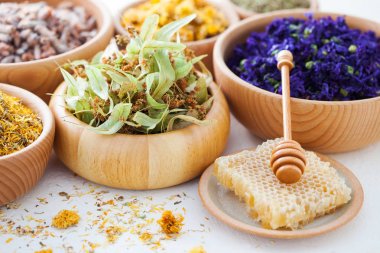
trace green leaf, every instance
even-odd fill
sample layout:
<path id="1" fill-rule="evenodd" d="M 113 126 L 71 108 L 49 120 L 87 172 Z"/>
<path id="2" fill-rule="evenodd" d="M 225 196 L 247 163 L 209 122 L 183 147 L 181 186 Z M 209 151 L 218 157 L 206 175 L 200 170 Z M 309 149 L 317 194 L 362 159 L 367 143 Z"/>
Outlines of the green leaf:
<path id="1" fill-rule="evenodd" d="M 89 84 L 93 92 L 103 100 L 107 100 L 108 98 L 108 84 L 104 77 L 99 69 L 89 65 L 85 67 L 86 74 L 89 80 Z"/>
<path id="2" fill-rule="evenodd" d="M 101 63 L 102 55 L 103 57 L 103 51 L 98 52 L 93 58 L 92 57 L 91 64 L 97 64 Z"/>
<path id="3" fill-rule="evenodd" d="M 172 131 L 173 129 L 174 124 L 176 120 L 181 120 L 195 124 L 200 125 L 207 125 L 208 123 L 208 121 L 202 121 L 195 118 L 191 116 L 185 115 L 178 115 L 173 117 L 172 117 L 169 122 L 167 127 L 167 131 Z"/>
<path id="4" fill-rule="evenodd" d="M 135 85 L 137 88 L 137 79 L 132 75 L 126 73 L 122 74 L 120 72 L 116 72 L 111 70 L 108 70 L 106 73 L 109 75 L 112 80 L 120 84 L 131 83 Z"/>
<path id="5" fill-rule="evenodd" d="M 155 34 L 154 39 L 162 41 L 170 41 L 172 36 L 180 29 L 191 22 L 193 20 L 196 18 L 196 14 L 192 14 L 182 19 L 175 21 L 164 26 Z"/>
<path id="6" fill-rule="evenodd" d="M 71 87 L 76 87 L 78 86 L 76 81 L 74 77 L 68 72 L 65 69 L 61 68 L 60 69 L 61 73 L 64 79 L 64 80 L 68 86 L 68 87 L 73 86 Z M 67 94 L 71 96 L 78 95 L 77 93 L 75 94 Z"/>
<path id="7" fill-rule="evenodd" d="M 196 93 L 196 99 L 199 104 L 205 103 L 208 97 L 207 84 L 205 79 L 203 78 L 199 78 L 197 82 L 196 88 L 197 92 Z"/>
<path id="8" fill-rule="evenodd" d="M 82 97 L 85 95 L 85 91 L 86 91 L 89 85 L 88 84 L 87 80 L 78 76 L 76 80 L 77 82 L 77 86 L 78 94 L 81 98 Z"/>
<path id="9" fill-rule="evenodd" d="M 140 37 L 143 41 L 151 40 L 157 28 L 159 20 L 159 16 L 157 14 L 153 14 L 153 15 L 148 16 L 145 20 L 141 28 Z"/>
<path id="10" fill-rule="evenodd" d="M 79 100 L 76 104 L 75 112 L 78 113 L 75 115 L 79 118 L 78 119 L 88 124 L 95 118 L 91 112 L 90 113 L 91 107 L 88 101 L 81 99 L 83 100 Z"/>
<path id="11" fill-rule="evenodd" d="M 143 48 L 145 50 L 168 49 L 166 50 L 173 51 L 183 51 L 186 47 L 186 45 L 180 43 L 174 42 L 168 42 L 162 41 L 152 40 L 144 43 Z"/>
<path id="12" fill-rule="evenodd" d="M 160 118 L 152 118 L 147 115 L 144 113 L 140 112 L 136 112 L 133 118 L 133 121 L 142 126 L 146 128 L 148 131 L 154 129 L 157 125 L 162 119 Z"/>
<path id="13" fill-rule="evenodd" d="M 175 63 L 175 70 L 176 80 L 178 80 L 187 76 L 193 68 L 195 64 L 199 62 L 206 57 L 207 57 L 207 55 L 203 55 L 194 58 L 190 61 L 188 62 L 184 62 L 178 59 L 177 60 Z M 178 64 L 178 68 L 177 66 Z"/>
<path id="14" fill-rule="evenodd" d="M 127 120 L 131 110 L 132 104 L 130 103 L 120 103 L 116 105 L 115 105 L 109 117 L 104 123 L 99 126 L 95 128 L 93 128 L 97 133 L 102 134 L 112 134 L 116 133 L 120 130 Z"/>
<path id="15" fill-rule="evenodd" d="M 86 66 L 88 63 L 88 61 L 84 60 L 77 60 L 70 62 L 70 65 L 73 67 L 82 66 L 80 65 Z"/>
<path id="16" fill-rule="evenodd" d="M 154 84 L 156 79 L 158 79 L 159 73 L 155 72 L 157 73 L 152 73 L 147 75 L 145 79 L 146 81 L 146 92 L 147 100 L 148 104 L 151 108 L 160 110 L 164 109 L 168 107 L 166 104 L 159 103 L 151 96 L 150 91 Z"/>
<path id="17" fill-rule="evenodd" d="M 60 70 L 66 84 L 67 84 L 67 88 L 65 96 L 65 100 L 68 108 L 70 110 L 75 110 L 76 106 L 77 103 L 80 98 L 79 95 L 78 86 L 79 86 L 77 82 L 73 76 L 63 68 L 60 68 Z"/>
<path id="18" fill-rule="evenodd" d="M 162 97 L 170 88 L 173 84 L 175 80 L 175 72 L 172 66 L 168 55 L 166 51 L 164 50 L 157 50 L 155 54 L 154 53 L 154 57 L 157 63 L 159 70 L 159 82 L 153 93 L 153 98 L 158 99 Z"/>

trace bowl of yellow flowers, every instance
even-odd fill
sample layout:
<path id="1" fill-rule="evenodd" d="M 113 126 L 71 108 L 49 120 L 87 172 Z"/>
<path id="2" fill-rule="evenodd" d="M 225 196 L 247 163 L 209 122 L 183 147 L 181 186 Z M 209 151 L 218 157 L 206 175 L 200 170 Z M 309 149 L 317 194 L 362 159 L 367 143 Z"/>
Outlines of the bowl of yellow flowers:
<path id="1" fill-rule="evenodd" d="M 221 90 L 213 81 L 210 73 L 201 61 L 202 56 L 197 57 L 184 44 L 170 40 L 176 31 L 193 20 L 195 15 L 189 16 L 164 26 L 157 31 L 159 15 L 151 15 L 145 21 L 139 33 L 131 27 L 129 36 L 119 37 L 90 62 L 86 61 L 74 61 L 60 68 L 66 82 L 59 86 L 51 100 L 50 107 L 56 119 L 56 126 L 55 152 L 65 165 L 80 176 L 95 182 L 113 187 L 128 189 L 153 189 L 167 187 L 185 182 L 199 175 L 223 152 L 229 132 L 229 109 Z"/>
<path id="2" fill-rule="evenodd" d="M 12 85 L 0 83 L 0 185 L 0 206 L 8 203 L 23 195 L 32 189 L 42 177 L 48 162 L 53 145 L 55 128 L 53 116 L 47 105 L 36 95 L 24 89 Z"/>
<path id="3" fill-rule="evenodd" d="M 158 26 L 161 27 L 169 23 L 187 16 L 191 14 L 197 14 L 196 18 L 178 31 L 178 37 L 173 36 L 173 40 L 180 39 L 186 46 L 194 51 L 196 55 L 208 55 L 203 61 L 208 68 L 213 72 L 212 54 L 214 45 L 219 34 L 223 33 L 228 27 L 238 22 L 239 18 L 237 14 L 229 1 L 223 0 L 141 0 L 129 3 L 116 15 L 115 25 L 118 33 L 124 35 L 128 35 L 128 27 L 134 26 L 136 30 L 140 30 L 146 17 L 153 14 L 159 14 Z"/>

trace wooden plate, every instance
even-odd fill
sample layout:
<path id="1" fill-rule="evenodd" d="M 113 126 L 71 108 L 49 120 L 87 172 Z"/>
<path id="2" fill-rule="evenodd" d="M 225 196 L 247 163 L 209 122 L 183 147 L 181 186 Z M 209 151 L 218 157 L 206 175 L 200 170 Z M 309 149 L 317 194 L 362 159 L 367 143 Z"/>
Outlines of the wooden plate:
<path id="1" fill-rule="evenodd" d="M 352 190 L 350 202 L 338 209 L 333 213 L 316 219 L 311 223 L 298 230 L 272 230 L 263 228 L 260 224 L 248 215 L 245 203 L 241 202 L 231 191 L 218 184 L 216 177 L 213 174 L 213 164 L 206 170 L 201 177 L 199 185 L 199 194 L 204 205 L 209 212 L 221 221 L 234 228 L 244 232 L 260 236 L 272 238 L 292 239 L 312 237 L 326 233 L 336 229 L 344 225 L 353 219 L 358 213 L 362 206 L 364 196 L 361 184 L 356 177 L 350 170 L 340 163 L 324 155 L 317 154 L 322 160 L 330 162 L 333 167 L 337 169 L 338 173 L 344 178 L 346 183 Z"/>

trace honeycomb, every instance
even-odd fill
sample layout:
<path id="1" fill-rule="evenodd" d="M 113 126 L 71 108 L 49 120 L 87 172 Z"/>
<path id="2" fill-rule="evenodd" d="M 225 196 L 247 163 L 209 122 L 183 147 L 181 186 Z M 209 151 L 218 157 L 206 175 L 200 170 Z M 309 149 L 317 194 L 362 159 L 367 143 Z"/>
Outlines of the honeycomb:
<path id="1" fill-rule="evenodd" d="M 311 222 L 317 217 L 333 212 L 338 207 L 350 201 L 351 197 L 351 190 L 345 183 L 344 179 L 340 177 L 336 170 L 327 162 L 321 161 L 319 157 L 313 152 L 306 151 L 307 165 L 306 169 L 301 179 L 297 183 L 289 185 L 281 183 L 276 177 L 272 171 L 269 164 L 272 149 L 283 139 L 276 139 L 274 140 L 269 140 L 261 145 L 254 151 L 245 151 L 232 155 L 218 158 L 215 162 L 214 173 L 219 183 L 235 193 L 241 200 L 245 202 L 250 216 L 261 223 L 263 227 L 270 229 L 297 229 Z"/>

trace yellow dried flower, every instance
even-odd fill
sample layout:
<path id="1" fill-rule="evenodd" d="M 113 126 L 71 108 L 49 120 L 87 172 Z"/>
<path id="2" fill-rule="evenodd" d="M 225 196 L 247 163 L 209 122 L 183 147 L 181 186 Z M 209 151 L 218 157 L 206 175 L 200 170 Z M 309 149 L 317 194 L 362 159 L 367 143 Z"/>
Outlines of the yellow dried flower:
<path id="1" fill-rule="evenodd" d="M 193 248 L 187 253 L 207 253 L 205 249 L 204 250 L 203 246 L 198 246 Z"/>
<path id="2" fill-rule="evenodd" d="M 143 241 L 143 242 L 150 241 L 152 238 L 153 237 L 152 234 L 148 233 L 149 232 L 146 232 L 142 233 L 139 237 L 139 239 Z"/>
<path id="3" fill-rule="evenodd" d="M 35 141 L 40 135 L 43 128 L 41 120 L 36 113 L 34 113 L 31 109 L 21 103 L 20 99 L 19 99 L 6 94 L 0 90 L 0 156 L 11 154 L 26 147 Z"/>
<path id="4" fill-rule="evenodd" d="M 62 210 L 53 218 L 52 222 L 52 226 L 61 229 L 65 229 L 74 225 L 78 224 L 80 217 L 77 212 L 69 210 Z"/>
<path id="5" fill-rule="evenodd" d="M 43 250 L 36 251 L 33 253 L 53 253 L 52 249 L 45 249 Z"/>
<path id="6" fill-rule="evenodd" d="M 141 27 L 146 17 L 153 14 L 159 14 L 159 27 L 161 27 L 176 20 L 183 18 L 193 13 L 197 14 L 197 18 L 193 22 L 182 28 L 179 32 L 182 42 L 200 40 L 215 36 L 224 31 L 228 26 L 228 22 L 225 16 L 213 6 L 208 3 L 204 0 L 151 0 L 131 8 L 130 8 L 125 11 L 122 16 L 121 21 L 122 26 L 126 28 L 133 25 L 138 31 Z"/>
<path id="7" fill-rule="evenodd" d="M 163 232 L 168 235 L 173 234 L 177 234 L 181 231 L 183 224 L 184 217 L 182 215 L 178 215 L 176 218 L 173 214 L 172 211 L 168 210 L 167 210 L 163 212 L 161 218 L 156 222 L 160 225 Z"/>
<path id="8" fill-rule="evenodd" d="M 105 232 L 107 236 L 107 238 L 109 242 L 114 243 L 120 236 L 125 230 L 118 226 L 110 226 L 106 228 Z"/>

